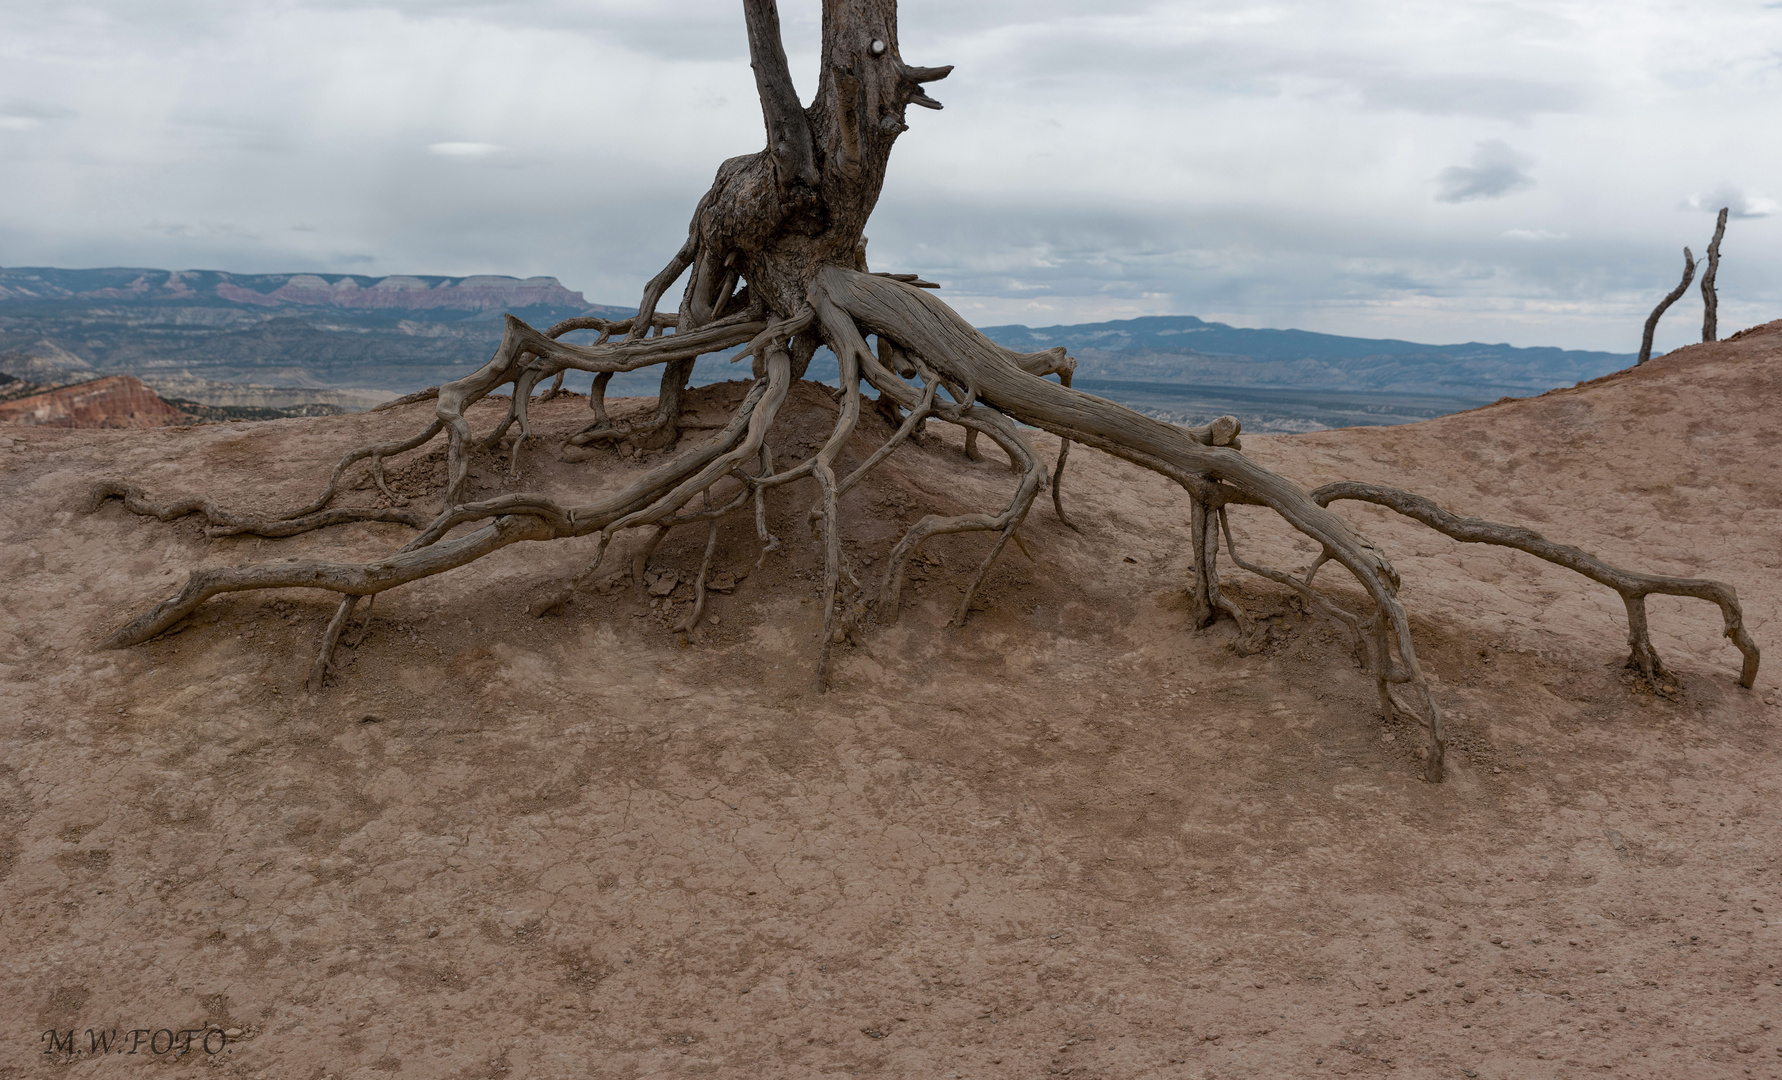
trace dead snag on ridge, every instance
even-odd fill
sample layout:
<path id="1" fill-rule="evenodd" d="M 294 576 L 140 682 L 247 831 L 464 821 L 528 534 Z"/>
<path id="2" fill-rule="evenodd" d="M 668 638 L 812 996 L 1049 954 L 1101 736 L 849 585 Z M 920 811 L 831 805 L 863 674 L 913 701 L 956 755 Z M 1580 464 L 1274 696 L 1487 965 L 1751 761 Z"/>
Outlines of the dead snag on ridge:
<path id="1" fill-rule="evenodd" d="M 782 544 L 768 529 L 764 500 L 798 485 L 824 560 L 813 668 L 820 688 L 830 679 L 835 650 L 858 638 L 867 619 L 896 620 L 907 564 L 936 535 L 983 531 L 989 540 L 954 619 L 963 622 L 985 577 L 1048 487 L 1057 516 L 1066 521 L 1058 481 L 1072 443 L 1102 451 L 1166 477 L 1190 495 L 1198 626 L 1228 616 L 1255 642 L 1255 622 L 1219 588 L 1219 537 L 1233 563 L 1292 589 L 1349 630 L 1361 661 L 1376 679 L 1382 711 L 1411 716 L 1428 731 L 1423 775 L 1433 783 L 1444 778 L 1443 718 L 1421 670 L 1395 570 L 1385 555 L 1324 504 L 1334 498 L 1384 494 L 1354 486 L 1311 493 L 1243 454 L 1236 421 L 1226 416 L 1201 429 L 1173 426 L 1070 387 L 1075 362 L 1060 349 L 1020 354 L 987 340 L 913 275 L 869 272 L 863 234 L 910 106 L 941 108 L 925 89 L 952 69 L 910 65 L 899 53 L 896 0 L 826 0 L 816 98 L 802 107 L 790 78 L 773 0 L 742 0 L 767 139 L 764 150 L 724 161 L 693 213 L 685 242 L 646 287 L 633 318 L 568 320 L 542 332 L 511 316 L 493 357 L 460 379 L 403 400 L 433 402 L 431 421 L 411 437 L 357 448 L 340 460 L 318 497 L 270 518 L 231 513 L 205 498 L 158 504 L 125 483 L 100 485 L 94 505 L 120 497 L 128 510 L 165 519 L 202 512 L 213 532 L 287 536 L 350 521 L 394 521 L 416 532 L 403 547 L 371 562 L 308 560 L 195 570 L 177 593 L 116 629 L 103 646 L 124 647 L 150 640 L 220 593 L 302 586 L 341 596 L 310 675 L 319 687 L 360 599 L 460 567 L 513 544 L 595 536 L 597 559 L 566 588 L 590 578 L 618 534 L 639 529 L 646 540 L 631 558 L 639 578 L 663 534 L 684 524 L 707 527 L 696 588 L 703 598 L 722 518 L 753 514 L 764 560 Z M 840 507 L 848 492 L 932 420 L 998 444 L 1018 477 L 1007 500 L 966 514 L 924 516 L 902 534 L 876 581 L 864 582 L 844 552 Z M 667 452 L 617 490 L 564 500 L 521 489 L 471 497 L 468 455 L 494 446 L 517 425 L 506 482 L 532 434 L 527 413 L 534 388 L 571 370 L 594 374 L 590 422 L 569 444 L 636 442 Z M 819 345 L 837 355 L 841 387 L 830 434 L 803 460 L 776 462 L 765 440 Z M 680 439 L 680 399 L 696 357 L 737 347 L 752 363 L 753 381 L 727 424 L 696 439 Z M 1263 507 L 1318 545 L 1320 556 L 1303 576 L 1246 562 L 1235 549 L 1228 518 L 1234 506 Z M 448 477 L 424 507 L 396 497 L 383 482 L 382 463 L 444 437 Z M 661 389 L 653 415 L 636 422 L 614 422 L 604 411 L 604 388 L 614 373 L 662 367 Z M 849 474 L 837 473 L 842 449 L 856 430 L 867 385 L 879 394 L 872 405 L 898 425 L 894 434 Z M 1590 563 L 1604 581 L 1629 596 L 1689 587 L 1721 604 L 1732 629 L 1739 621 L 1730 587 L 1635 575 Z M 1346 611 L 1312 589 L 1313 576 L 1328 562 L 1342 566 L 1365 591 L 1367 610 Z M 392 507 L 332 506 L 345 472 L 363 461 Z M 512 394 L 505 419 L 481 436 L 467 422 L 467 407 L 504 387 Z M 1643 611 L 1630 599 L 1637 661 L 1656 678 L 1661 670 L 1644 637 Z M 1050 468 L 1026 432 L 1037 427 L 1061 439 L 1060 455 Z M 1445 528 L 1460 528 L 1406 493 L 1391 498 Z M 686 275 L 678 311 L 659 316 L 657 304 Z M 1755 674 L 1756 647 L 1735 636 L 1746 657 L 1744 684 Z M 703 609 L 698 599 L 679 630 L 693 638 Z M 560 340 L 574 329 L 599 332 L 591 345 Z M 568 594 L 556 593 L 535 608 L 548 611 Z M 1515 536 L 1537 555 L 1540 537 Z"/>
<path id="2" fill-rule="evenodd" d="M 1694 277 L 1696 264 L 1691 250 L 1686 246 L 1683 250 L 1685 261 L 1685 268 L 1679 284 L 1661 300 L 1648 317 L 1644 327 L 1640 352 L 1635 366 L 1639 366 L 1650 359 L 1656 327 L 1665 311 L 1680 298 L 1687 289 Z"/>
<path id="3" fill-rule="evenodd" d="M 1705 264 L 1700 286 L 1704 302 L 1704 316 L 1702 336 L 1702 342 L 1713 342 L 1717 340 L 1717 301 L 1716 278 L 1720 253 L 1720 245 L 1724 235 L 1729 213 L 1729 207 L 1723 207 L 1718 213 L 1715 231 L 1706 252 Z"/>

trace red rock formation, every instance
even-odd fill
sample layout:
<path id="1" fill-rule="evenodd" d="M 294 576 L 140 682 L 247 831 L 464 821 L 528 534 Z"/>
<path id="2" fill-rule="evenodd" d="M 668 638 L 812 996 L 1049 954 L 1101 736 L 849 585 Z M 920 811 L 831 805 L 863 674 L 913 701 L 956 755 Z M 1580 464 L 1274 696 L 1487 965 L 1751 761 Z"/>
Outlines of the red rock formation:
<path id="1" fill-rule="evenodd" d="M 0 423 L 61 428 L 147 428 L 169 426 L 190 422 L 191 418 L 159 397 L 135 376 L 118 375 L 64 387 L 0 404 Z"/>
<path id="2" fill-rule="evenodd" d="M 391 275 L 364 286 L 350 277 L 331 283 L 317 275 L 294 275 L 277 289 L 264 294 L 226 281 L 217 286 L 216 295 L 231 301 L 268 306 L 291 304 L 353 308 L 498 310 L 542 305 L 584 307 L 588 304 L 580 293 L 567 290 L 553 277 L 516 278 L 493 276 L 474 276 L 456 280 L 448 279 L 433 285 L 417 277 Z"/>
<path id="3" fill-rule="evenodd" d="M 289 274 L 245 275 L 199 270 L 174 271 L 125 269 L 65 270 L 54 268 L 0 268 L 0 302 L 80 299 L 149 302 L 202 300 L 213 295 L 225 301 L 275 308 L 291 306 L 397 310 L 418 309 L 451 309 L 467 311 L 496 311 L 541 306 L 582 309 L 591 307 L 581 293 L 564 288 L 555 277 L 539 276 L 522 279 L 492 274 L 463 277 Z"/>

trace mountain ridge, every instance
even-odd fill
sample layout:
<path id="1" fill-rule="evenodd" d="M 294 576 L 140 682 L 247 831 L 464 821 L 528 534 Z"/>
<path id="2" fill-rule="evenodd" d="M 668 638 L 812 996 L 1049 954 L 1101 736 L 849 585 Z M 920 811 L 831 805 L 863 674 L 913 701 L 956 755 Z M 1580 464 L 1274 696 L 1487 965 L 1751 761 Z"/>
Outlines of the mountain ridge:
<path id="1" fill-rule="evenodd" d="M 543 326 L 569 316 L 625 317 L 633 308 L 592 303 L 551 277 L 317 274 L 244 274 L 209 270 L 0 268 L 0 368 L 41 383 L 56 369 L 83 378 L 133 373 L 160 391 L 212 405 L 286 407 L 303 403 L 305 387 L 319 400 L 352 407 L 460 377 L 492 353 L 502 336 L 501 311 Z M 981 328 L 993 341 L 1024 352 L 1064 344 L 1076 358 L 1082 387 L 1171 422 L 1197 423 L 1229 411 L 1253 430 L 1290 431 L 1419 420 L 1509 396 L 1529 396 L 1630 366 L 1633 354 L 1480 343 L 1429 345 L 1396 339 L 1367 339 L 1292 329 L 1248 329 L 1181 314 L 1043 327 L 1006 325 Z M 613 396 L 655 394 L 658 372 L 619 374 L 608 390 Z M 695 364 L 695 384 L 739 377 L 725 356 L 707 356 Z M 834 359 L 822 351 L 811 368 L 811 378 L 834 380 Z"/>
<path id="2" fill-rule="evenodd" d="M 1090 378 L 1263 387 L 1451 395 L 1489 399 L 1501 396 L 1522 396 L 1594 378 L 1631 365 L 1636 354 L 1472 342 L 1439 346 L 1395 339 L 1370 339 L 1292 329 L 1250 329 L 1188 316 L 1147 316 L 1132 319 L 1045 327 L 1010 325 L 979 328 L 982 333 L 1006 347 L 1033 350 L 1063 345 L 1078 359 L 1079 373 Z"/>
<path id="3" fill-rule="evenodd" d="M 239 274 L 212 270 L 168 270 L 123 267 L 83 269 L 44 267 L 0 268 L 0 302 L 104 301 L 169 302 L 216 300 L 269 308 L 289 306 L 324 308 L 418 310 L 441 309 L 483 312 L 500 308 L 591 307 L 580 292 L 567 290 L 556 277 L 538 276 L 523 279 L 502 275 L 394 275 L 378 276 L 332 273 Z"/>

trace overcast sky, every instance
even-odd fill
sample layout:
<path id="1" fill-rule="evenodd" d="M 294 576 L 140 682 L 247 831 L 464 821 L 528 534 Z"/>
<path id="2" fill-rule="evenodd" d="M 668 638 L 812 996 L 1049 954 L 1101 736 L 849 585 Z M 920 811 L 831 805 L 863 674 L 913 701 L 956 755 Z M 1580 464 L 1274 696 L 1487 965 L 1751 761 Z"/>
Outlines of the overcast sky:
<path id="1" fill-rule="evenodd" d="M 1043 324 L 1162 314 L 1435 342 L 1477 340 L 1633 351 L 1650 305 L 1677 281 L 1685 243 L 1701 255 L 1720 205 L 1733 206 L 1720 275 L 1723 332 L 1782 315 L 1782 6 L 1760 0 L 1426 0 L 1193 0 L 905 0 L 901 51 L 910 63 L 958 65 L 932 92 L 946 111 L 913 110 L 869 232 L 874 269 L 922 272 L 973 322 Z M 0 265 L 189 267 L 241 271 L 554 275 L 598 302 L 628 304 L 679 244 L 692 208 L 722 158 L 759 149 L 764 141 L 737 0 L 103 0 L 91 3 L 0 0 Z M 806 96 L 814 86 L 819 0 L 781 0 L 792 66 Z M 1692 291 L 1660 330 L 1661 348 L 1699 338 L 1700 301 Z"/>

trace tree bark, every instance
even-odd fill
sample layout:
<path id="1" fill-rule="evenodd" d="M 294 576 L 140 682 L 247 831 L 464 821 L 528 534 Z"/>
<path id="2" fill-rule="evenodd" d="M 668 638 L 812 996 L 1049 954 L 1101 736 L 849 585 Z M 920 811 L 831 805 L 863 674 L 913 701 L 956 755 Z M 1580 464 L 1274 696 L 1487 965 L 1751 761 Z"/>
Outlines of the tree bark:
<path id="1" fill-rule="evenodd" d="M 1716 280 L 1721 244 L 1728 218 L 1729 208 L 1722 208 L 1718 213 L 1715 231 L 1708 247 L 1700 286 L 1704 303 L 1704 316 L 1702 336 L 1702 342 L 1713 342 L 1717 340 L 1717 299 Z"/>
<path id="2" fill-rule="evenodd" d="M 1644 327 L 1641 347 L 1636 366 L 1642 365 L 1650 359 L 1655 331 L 1660 319 L 1666 310 L 1680 298 L 1687 289 L 1694 276 L 1695 270 L 1695 260 L 1689 248 L 1684 247 L 1685 265 L 1683 276 L 1679 284 L 1660 301 L 1649 316 Z"/>

